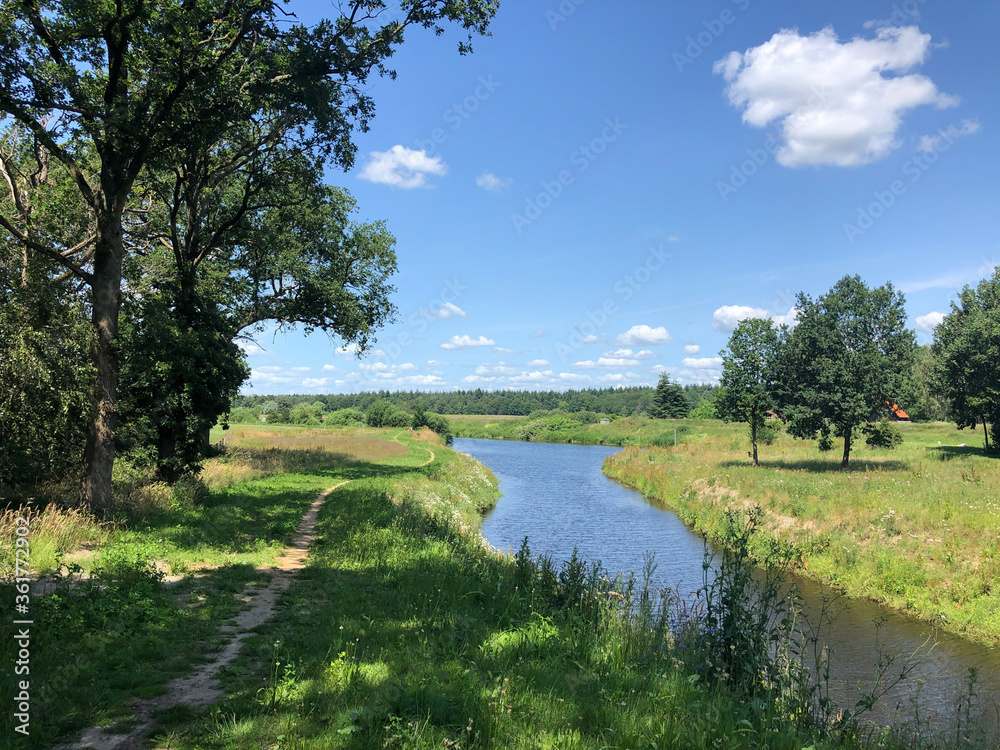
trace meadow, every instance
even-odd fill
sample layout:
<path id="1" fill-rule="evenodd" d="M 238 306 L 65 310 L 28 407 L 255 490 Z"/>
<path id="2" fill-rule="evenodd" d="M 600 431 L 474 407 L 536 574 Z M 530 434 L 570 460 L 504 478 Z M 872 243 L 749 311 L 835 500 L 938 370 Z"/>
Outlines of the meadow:
<path id="1" fill-rule="evenodd" d="M 53 594 L 32 600 L 41 626 L 32 642 L 35 723 L 28 747 L 52 747 L 91 725 L 129 726 L 131 700 L 161 693 L 168 679 L 187 673 L 219 652 L 250 588 L 267 584 L 275 556 L 289 541 L 304 511 L 320 491 L 346 480 L 322 505 L 308 562 L 281 597 L 275 614 L 244 642 L 241 654 L 220 674 L 224 699 L 205 710 L 179 706 L 158 712 L 152 747 L 194 748 L 769 748 L 793 750 L 996 747 L 966 724 L 945 738 L 909 727 L 869 727 L 824 703 L 820 664 L 810 662 L 801 637 L 775 624 L 790 605 L 761 589 L 747 553 L 755 543 L 750 514 L 729 513 L 730 553 L 721 561 L 725 576 L 710 583 L 693 609 L 645 589 L 642 577 L 611 580 L 597 567 L 575 558 L 559 566 L 524 549 L 511 558 L 489 548 L 478 533 L 479 522 L 498 497 L 496 478 L 476 461 L 448 449 L 434 433 L 393 430 L 250 427 L 229 432 L 224 453 L 208 461 L 200 478 L 164 492 L 123 474 L 119 488 L 130 504 L 113 523 L 99 524 L 55 507 L 44 510 L 63 564 Z M 719 425 L 698 434 L 691 422 L 687 446 L 634 454 L 665 464 L 732 431 Z M 66 559 L 81 552 L 84 547 L 90 576 Z M 8 638 L 1 658 L 11 658 Z"/>
<path id="2" fill-rule="evenodd" d="M 990 646 L 1000 642 L 1000 459 L 982 454 L 980 434 L 948 424 L 899 424 L 904 443 L 892 451 L 855 443 L 849 471 L 839 470 L 839 443 L 830 453 L 821 453 L 814 442 L 793 439 L 777 430 L 771 445 L 760 445 L 761 465 L 753 468 L 748 457 L 750 447 L 747 426 L 710 420 L 617 419 L 608 424 L 581 424 L 566 416 L 551 415 L 535 421 L 491 421 L 487 418 L 452 420 L 456 433 L 464 436 L 620 445 L 626 449 L 606 461 L 604 473 L 677 513 L 691 527 L 715 539 L 722 538 L 727 510 L 761 506 L 764 511 L 759 540 L 773 539 L 788 547 L 799 573 L 818 578 L 853 596 L 869 598 Z"/>

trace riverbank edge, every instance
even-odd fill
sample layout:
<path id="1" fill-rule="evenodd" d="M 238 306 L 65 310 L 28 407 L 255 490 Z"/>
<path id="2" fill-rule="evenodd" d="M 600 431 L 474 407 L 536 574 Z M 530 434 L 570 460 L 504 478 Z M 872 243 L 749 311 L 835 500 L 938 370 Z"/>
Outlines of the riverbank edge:
<path id="1" fill-rule="evenodd" d="M 908 592 L 900 595 L 904 603 L 901 607 L 898 600 L 885 596 L 873 595 L 871 591 L 862 591 L 851 585 L 851 580 L 838 579 L 837 562 L 822 552 L 812 551 L 807 555 L 798 549 L 799 558 L 791 573 L 819 583 L 849 598 L 870 601 L 891 611 L 926 624 L 981 646 L 992 648 L 1000 647 L 1000 632 L 980 627 L 968 622 L 956 623 L 932 613 L 925 612 L 904 606 Z M 716 543 L 723 541 L 723 520 L 726 510 L 745 510 L 749 503 L 739 499 L 737 493 L 723 486 L 715 486 L 714 501 L 705 499 L 706 493 L 712 489 L 707 483 L 702 488 L 689 483 L 675 496 L 662 496 L 628 479 L 613 460 L 604 462 L 602 470 L 606 476 L 624 486 L 637 492 L 649 502 L 674 513 L 693 531 Z M 758 530 L 762 540 L 789 545 L 788 535 L 774 533 L 775 526 L 764 524 Z M 782 517 L 783 525 L 787 533 L 789 519 Z M 815 562 L 820 562 L 823 572 L 815 569 Z M 809 561 L 814 562 L 814 568 L 809 568 Z"/>

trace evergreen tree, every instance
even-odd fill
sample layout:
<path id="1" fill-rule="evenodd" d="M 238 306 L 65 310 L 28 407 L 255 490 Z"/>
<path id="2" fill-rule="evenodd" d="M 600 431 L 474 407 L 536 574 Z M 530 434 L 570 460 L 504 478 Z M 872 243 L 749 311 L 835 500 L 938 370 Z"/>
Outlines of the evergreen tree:
<path id="1" fill-rule="evenodd" d="M 673 382 L 667 373 L 661 373 L 658 383 L 655 389 L 650 417 L 666 419 L 678 419 L 687 416 L 689 409 L 689 404 L 682 387 L 678 384 Z"/>

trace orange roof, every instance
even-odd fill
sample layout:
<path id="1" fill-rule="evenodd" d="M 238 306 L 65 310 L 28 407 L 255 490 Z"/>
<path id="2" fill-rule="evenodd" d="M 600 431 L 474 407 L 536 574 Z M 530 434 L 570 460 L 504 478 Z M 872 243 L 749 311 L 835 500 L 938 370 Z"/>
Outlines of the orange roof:
<path id="1" fill-rule="evenodd" d="M 899 404 L 886 402 L 886 403 L 897 418 L 902 419 L 909 419 L 908 414 L 897 405 Z"/>

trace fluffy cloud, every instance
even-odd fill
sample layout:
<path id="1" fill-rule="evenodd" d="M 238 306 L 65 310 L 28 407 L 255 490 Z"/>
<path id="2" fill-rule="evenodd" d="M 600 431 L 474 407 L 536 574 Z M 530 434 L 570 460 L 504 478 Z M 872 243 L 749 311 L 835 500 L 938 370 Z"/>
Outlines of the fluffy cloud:
<path id="1" fill-rule="evenodd" d="M 476 340 L 467 335 L 460 336 L 456 335 L 440 345 L 442 349 L 451 350 L 460 350 L 473 347 L 496 346 L 496 342 L 481 335 Z"/>
<path id="2" fill-rule="evenodd" d="M 682 367 L 690 369 L 712 369 L 721 367 L 723 362 L 722 357 L 689 358 L 682 359 Z"/>
<path id="3" fill-rule="evenodd" d="M 646 325 L 638 325 L 632 327 L 628 331 L 617 336 L 615 340 L 616 345 L 621 346 L 632 346 L 655 345 L 664 344 L 673 340 L 665 327 L 660 327 L 652 328 Z"/>
<path id="4" fill-rule="evenodd" d="M 785 325 L 794 326 L 797 320 L 798 308 L 793 308 L 784 315 L 774 314 L 764 309 L 745 306 L 734 305 L 720 307 L 713 314 L 713 328 L 718 331 L 728 333 L 733 331 L 740 321 L 752 318 L 771 319 L 778 326 Z"/>
<path id="5" fill-rule="evenodd" d="M 628 348 L 605 352 L 603 356 L 610 358 L 624 358 L 640 360 L 645 359 L 651 359 L 655 356 L 651 350 L 641 350 L 637 352 Z"/>
<path id="6" fill-rule="evenodd" d="M 526 364 L 527 367 L 546 367 L 550 364 L 547 360 L 541 359 L 537 359 L 531 361 Z"/>
<path id="7" fill-rule="evenodd" d="M 388 151 L 382 152 L 372 151 L 370 160 L 359 175 L 360 179 L 404 189 L 412 189 L 426 186 L 426 175 L 445 175 L 448 167 L 442 162 L 441 157 L 431 157 L 423 150 L 413 150 L 397 144 Z"/>
<path id="8" fill-rule="evenodd" d="M 488 191 L 496 192 L 505 188 L 510 183 L 506 180 L 502 179 L 495 175 L 489 172 L 485 172 L 476 178 L 476 185 Z"/>
<path id="9" fill-rule="evenodd" d="M 595 335 L 588 335 L 582 338 L 582 342 L 585 344 L 590 344 L 594 343 L 598 341 L 598 337 Z"/>
<path id="10" fill-rule="evenodd" d="M 494 348 L 494 352 L 502 354 L 521 354 L 518 350 L 507 349 L 507 348 L 497 346 Z"/>
<path id="11" fill-rule="evenodd" d="M 486 364 L 478 366 L 474 371 L 476 375 L 482 376 L 501 375 L 516 375 L 519 371 L 517 368 L 507 365 L 503 362 L 495 364 Z"/>
<path id="12" fill-rule="evenodd" d="M 918 316 L 915 320 L 915 327 L 917 331 L 928 335 L 932 335 L 935 328 L 943 321 L 946 314 L 934 311 L 922 316 Z"/>
<path id="13" fill-rule="evenodd" d="M 329 378 L 307 378 L 302 381 L 302 386 L 308 388 L 312 388 L 323 387 L 327 385 L 329 381 Z"/>
<path id="14" fill-rule="evenodd" d="M 858 166 L 884 157 L 899 144 L 896 138 L 905 111 L 927 104 L 942 108 L 957 105 L 958 99 L 941 93 L 928 77 L 910 72 L 927 60 L 932 38 L 914 26 L 878 28 L 875 39 L 857 38 L 841 43 L 831 27 L 803 37 L 796 29 L 782 29 L 767 42 L 742 54 L 734 51 L 714 65 L 714 72 L 724 75 L 729 103 L 743 111 L 742 121 L 759 128 L 778 120 L 781 129 L 777 161 L 787 167 L 800 167 L 817 165 Z"/>
<path id="15" fill-rule="evenodd" d="M 240 340 L 236 340 L 236 344 L 247 356 L 251 356 L 261 354 L 267 354 L 267 352 L 254 342 Z"/>
<path id="16" fill-rule="evenodd" d="M 467 317 L 467 312 L 451 302 L 446 302 L 436 309 L 428 311 L 423 311 L 418 314 L 428 318 L 447 319 L 455 317 Z"/>
<path id="17" fill-rule="evenodd" d="M 430 360 L 426 363 L 432 367 L 439 367 L 446 366 L 449 364 L 447 363 L 435 360 Z"/>
<path id="18" fill-rule="evenodd" d="M 696 354 L 700 352 L 700 346 L 696 344 L 689 344 L 684 346 L 684 350 L 685 354 L 691 355 Z"/>
<path id="19" fill-rule="evenodd" d="M 963 120 L 960 126 L 951 125 L 946 129 L 942 129 L 938 134 L 932 135 L 926 135 L 921 138 L 918 149 L 924 152 L 932 152 L 946 149 L 955 140 L 961 137 L 971 135 L 979 131 L 980 125 L 978 121 Z"/>
<path id="20" fill-rule="evenodd" d="M 337 371 L 338 369 L 335 365 L 329 364 L 325 364 L 322 368 L 323 372 L 328 372 Z"/>
<path id="21" fill-rule="evenodd" d="M 640 364 L 639 359 L 600 357 L 597 361 L 589 360 L 574 363 L 573 367 L 576 369 L 594 369 L 598 368 L 609 369 L 613 369 L 625 367 L 636 366 Z"/>
<path id="22" fill-rule="evenodd" d="M 406 363 L 398 365 L 390 365 L 383 362 L 375 362 L 373 363 L 360 363 L 358 367 L 360 371 L 374 374 L 380 377 L 392 377 L 399 373 L 417 370 L 417 366 L 412 363 Z"/>

